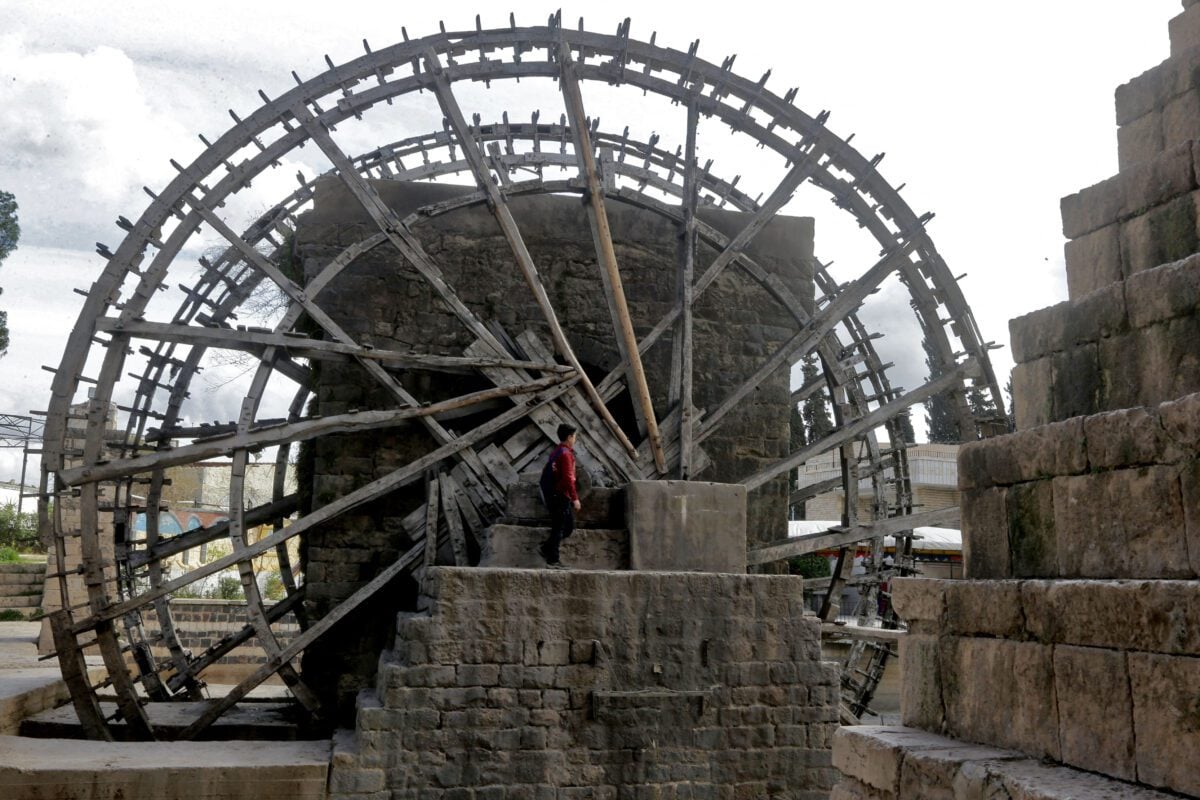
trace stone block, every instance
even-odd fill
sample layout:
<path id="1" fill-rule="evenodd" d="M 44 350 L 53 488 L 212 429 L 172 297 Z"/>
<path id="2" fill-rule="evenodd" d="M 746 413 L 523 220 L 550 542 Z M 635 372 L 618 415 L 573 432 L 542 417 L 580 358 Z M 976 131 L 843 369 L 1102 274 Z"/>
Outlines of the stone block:
<path id="1" fill-rule="evenodd" d="M 1024 363 L 1045 356 L 1063 349 L 1067 331 L 1068 314 L 1070 307 L 1070 302 L 1063 302 L 1055 305 L 1034 311 L 1010 320 L 1009 325 L 1012 354 L 1016 363 Z"/>
<path id="2" fill-rule="evenodd" d="M 1035 757 L 1059 760 L 1057 703 L 1054 688 L 1051 647 L 1036 643 L 989 639 L 944 637 L 939 644 L 939 659 L 948 734 L 975 742 L 1019 750 Z"/>
<path id="3" fill-rule="evenodd" d="M 1012 573 L 1012 566 L 1009 533 L 1009 520 L 1007 506 L 1008 489 L 1004 487 L 964 491 L 961 498 L 962 514 L 961 524 L 964 577 L 972 579 L 1009 577 Z"/>
<path id="4" fill-rule="evenodd" d="M 1116 121 L 1118 126 L 1123 126 L 1162 106 L 1169 95 L 1164 87 L 1170 83 L 1166 78 L 1169 71 L 1165 63 L 1143 73 L 1118 87 L 1115 91 Z"/>
<path id="5" fill-rule="evenodd" d="M 498 524 L 487 527 L 480 535 L 480 567 L 537 569 L 545 567 L 545 558 L 539 553 L 539 546 L 549 537 L 549 528 Z M 627 531 L 595 528 L 576 528 L 573 534 L 561 543 L 560 553 L 562 562 L 573 569 L 590 570 L 617 570 L 629 568 L 629 537 Z"/>
<path id="6" fill-rule="evenodd" d="M 1126 300 L 1131 327 L 1139 328 L 1180 316 L 1194 315 L 1200 312 L 1200 254 L 1129 276 L 1125 284 Z"/>
<path id="7" fill-rule="evenodd" d="M 1022 431 L 1054 421 L 1053 370 L 1051 358 L 1047 357 L 1028 362 L 1015 364 L 1012 374 L 1012 400 L 1017 430 Z"/>
<path id="8" fill-rule="evenodd" d="M 1121 280 L 1123 275 L 1121 262 L 1120 227 L 1116 222 L 1066 243 L 1064 250 L 1069 298 L 1074 300 L 1100 288 Z"/>
<path id="9" fill-rule="evenodd" d="M 1189 2 L 1184 2 L 1185 11 L 1170 20 L 1168 27 L 1170 40 L 1170 53 L 1172 58 L 1183 56 L 1187 51 L 1200 45 L 1200 8 L 1197 8 Z"/>
<path id="10" fill-rule="evenodd" d="M 1193 581 L 1163 580 L 1141 581 L 1070 580 L 1066 581 L 1026 581 L 1021 584 L 1021 603 L 1028 636 L 1047 644 L 1178 654 L 1200 652 L 1200 585 Z"/>
<path id="11" fill-rule="evenodd" d="M 963 581 L 947 581 L 945 587 L 945 621 L 943 633 L 962 636 L 990 636 L 1015 639 L 1023 636 L 1024 621 L 1021 606 L 1020 582 L 992 580 L 984 581 L 967 580 Z"/>
<path id="12" fill-rule="evenodd" d="M 901 721 L 903 725 L 936 732 L 943 730 L 945 722 L 945 711 L 942 699 L 942 682 L 940 672 L 938 636 L 917 634 L 911 632 L 899 640 L 899 653 L 902 679 L 900 683 L 900 703 Z"/>
<path id="13" fill-rule="evenodd" d="M 1008 535 L 1011 563 L 1011 573 L 1013 577 L 1050 577 L 1058 574 L 1055 490 L 1055 486 L 1060 479 L 1037 481 L 1010 487 L 1007 492 L 1006 504 L 1008 523 Z"/>
<path id="14" fill-rule="evenodd" d="M 1070 765 L 1129 781 L 1136 780 L 1130 687 L 1125 654 L 1119 651 L 1067 646 L 1054 647 L 1054 670 L 1055 690 L 1058 700 L 1059 734 L 1062 761 Z"/>
<path id="15" fill-rule="evenodd" d="M 1137 352 L 1141 359 L 1138 365 L 1141 385 L 1138 400 L 1140 405 L 1154 405 L 1200 391 L 1200 350 L 1196 347 L 1200 339 L 1200 316 L 1178 318 L 1142 329 L 1137 336 Z"/>
<path id="16" fill-rule="evenodd" d="M 1167 434 L 1155 410 L 1138 407 L 1089 416 L 1083 420 L 1084 438 L 1086 442 L 1087 462 L 1092 470 L 1113 469 L 1162 463 L 1170 463 L 1183 459 L 1184 453 Z"/>
<path id="17" fill-rule="evenodd" d="M 1193 574 L 1186 558 L 1184 520 L 1178 467 L 1156 466 L 1097 473 L 1054 479 L 1054 509 L 1059 572 L 1063 577 L 1126 578 L 1188 578 Z"/>
<path id="18" fill-rule="evenodd" d="M 922 625 L 931 630 L 940 628 L 944 611 L 944 597 L 947 581 L 921 578 L 897 578 L 892 583 L 892 603 L 901 618 L 910 625 Z"/>
<path id="19" fill-rule="evenodd" d="M 1168 102 L 1162 112 L 1162 139 L 1164 148 L 1170 148 L 1194 138 L 1200 130 L 1200 95 L 1194 90 L 1177 96 Z"/>
<path id="20" fill-rule="evenodd" d="M 1161 423 L 1166 434 L 1178 448 L 1187 453 L 1200 453 L 1200 394 L 1194 393 L 1161 404 L 1157 410 Z"/>
<path id="21" fill-rule="evenodd" d="M 858 726 L 851 728 L 840 728 L 834 736 L 833 751 L 833 767 L 850 776 L 871 788 L 894 794 L 898 791 L 900 779 L 902 762 L 907 752 L 914 748 L 931 747 L 942 743 L 941 737 L 910 728 L 891 728 L 871 726 Z"/>
<path id="22" fill-rule="evenodd" d="M 1074 239 L 1117 221 L 1125 220 L 1190 193 L 1197 187 L 1193 167 L 1192 144 L 1189 142 L 1164 151 L 1156 157 L 1132 166 L 1117 176 L 1062 199 L 1061 204 L 1064 236 L 1069 239 Z"/>
<path id="23" fill-rule="evenodd" d="M 962 800 L 960 773 L 965 764 L 981 761 L 991 763 L 1019 759 L 1020 755 L 1012 751 L 950 741 L 944 747 L 916 750 L 907 753 L 902 766 L 900 793 L 901 798 L 920 798 L 924 800 Z"/>
<path id="24" fill-rule="evenodd" d="M 1128 658 L 1133 707 L 1133 714 L 1138 780 L 1144 783 L 1191 795 L 1200 795 L 1200 772 L 1197 768 L 1197 755 L 1200 751 L 1200 659 L 1193 656 L 1173 656 L 1130 653 Z"/>
<path id="25" fill-rule="evenodd" d="M 1053 367 L 1052 391 L 1053 397 L 1053 416 L 1051 422 L 1094 413 L 1101 408 L 1102 384 L 1099 346 L 1090 342 L 1050 356 Z"/>
<path id="26" fill-rule="evenodd" d="M 1122 269 L 1126 278 L 1138 273 L 1186 258 L 1200 249 L 1200 235 L 1197 231 L 1197 196 L 1193 193 L 1188 193 L 1152 208 L 1122 224 L 1120 235 Z"/>
<path id="27" fill-rule="evenodd" d="M 960 477 L 964 472 L 962 454 L 965 450 L 976 464 L 968 466 L 970 482 L 979 488 L 1009 485 L 1065 475 L 1082 473 L 1089 468 L 1082 418 L 1072 418 L 1060 422 L 1050 423 L 1002 437 L 997 437 L 966 445 L 960 451 Z"/>
<path id="28" fill-rule="evenodd" d="M 1186 546 L 1188 555 L 1189 566 L 1193 574 L 1200 575 L 1200 461 L 1191 461 L 1181 467 L 1180 480 L 1184 517 Z"/>
<path id="29" fill-rule="evenodd" d="M 1161 153 L 1164 147 L 1164 128 L 1162 111 L 1154 110 L 1121 126 L 1118 130 L 1118 169 L 1123 171 L 1141 162 L 1152 158 Z"/>
<path id="30" fill-rule="evenodd" d="M 633 570 L 657 570 L 744 573 L 746 568 L 746 491 L 744 486 L 690 481 L 631 481 L 626 488 L 626 518 L 630 539 L 630 565 Z"/>

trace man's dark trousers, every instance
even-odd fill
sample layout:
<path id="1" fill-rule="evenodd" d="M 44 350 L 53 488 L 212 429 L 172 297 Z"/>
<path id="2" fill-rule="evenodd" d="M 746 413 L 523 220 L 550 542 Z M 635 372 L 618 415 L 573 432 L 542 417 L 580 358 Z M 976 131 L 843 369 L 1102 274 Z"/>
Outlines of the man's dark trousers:
<path id="1" fill-rule="evenodd" d="M 548 563 L 553 564 L 560 561 L 560 543 L 572 534 L 575 526 L 573 502 L 557 492 L 549 498 L 549 508 L 551 520 L 551 530 L 550 537 L 543 546 L 543 553 L 546 557 Z"/>

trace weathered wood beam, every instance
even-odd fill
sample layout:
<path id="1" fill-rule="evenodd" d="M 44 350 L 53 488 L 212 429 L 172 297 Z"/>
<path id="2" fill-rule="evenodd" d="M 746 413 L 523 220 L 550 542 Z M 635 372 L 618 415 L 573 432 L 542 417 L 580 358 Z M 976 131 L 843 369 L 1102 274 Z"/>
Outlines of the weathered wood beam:
<path id="1" fill-rule="evenodd" d="M 740 482 L 750 490 L 757 488 L 778 475 L 794 468 L 815 456 L 833 449 L 881 425 L 904 409 L 940 393 L 961 381 L 978 373 L 978 363 L 971 357 L 964 361 L 935 380 L 905 394 L 834 431 L 820 441 L 796 451 L 784 459 L 749 476 Z"/>
<path id="2" fill-rule="evenodd" d="M 725 399 L 718 408 L 705 416 L 698 437 L 702 441 L 714 431 L 724 416 L 740 404 L 741 400 L 781 368 L 790 365 L 798 354 L 810 352 L 819 341 L 859 305 L 909 255 L 913 246 L 911 242 L 889 252 L 859 278 L 849 284 L 828 304 L 811 318 L 809 324 L 776 350 L 760 368 Z"/>
<path id="3" fill-rule="evenodd" d="M 118 318 L 104 317 L 97 321 L 97 331 L 119 332 L 134 338 L 260 353 L 268 347 L 276 347 L 296 357 L 319 359 L 369 359 L 402 368 L 456 371 L 469 371 L 485 366 L 499 366 L 548 372 L 570 372 L 573 368 L 565 365 L 509 358 L 441 356 L 374 348 L 338 341 L 315 339 L 284 333 L 142 321 L 124 322 Z"/>
<path id="4" fill-rule="evenodd" d="M 156 451 L 146 455 L 99 464 L 61 470 L 59 476 L 65 485 L 78 485 L 84 483 L 117 479 L 148 471 L 230 454 L 236 451 L 267 447 L 287 442 L 301 441 L 329 434 L 359 432 L 397 426 L 409 420 L 432 415 L 498 398 L 531 394 L 570 380 L 571 376 L 557 375 L 518 385 L 496 387 L 420 407 L 358 412 L 284 423 L 216 437 L 188 445 Z"/>
<path id="5" fill-rule="evenodd" d="M 636 459 L 636 449 L 621 429 L 585 372 L 567 338 L 506 200 L 493 181 L 483 155 L 471 134 L 438 58 L 433 52 L 429 50 L 425 57 L 426 68 L 432 74 L 434 92 L 458 140 L 478 185 L 488 198 L 488 206 L 500 227 L 550 330 L 556 348 L 563 357 L 574 368 L 580 379 L 580 384 L 592 405 L 610 431 L 632 457 Z"/>
<path id="6" fill-rule="evenodd" d="M 894 517 L 852 526 L 842 526 L 825 531 L 783 540 L 750 550 L 747 557 L 748 565 L 765 564 L 817 551 L 843 547 L 865 540 L 895 535 L 919 527 L 947 526 L 961 522 L 961 510 L 958 505 L 946 508 L 904 516 Z"/>
<path id="7" fill-rule="evenodd" d="M 699 196 L 698 167 L 696 155 L 698 123 L 698 106 L 693 99 L 688 105 L 682 209 L 683 213 L 682 236 L 680 244 L 680 295 L 678 305 L 682 310 L 678 334 L 680 426 L 679 431 L 679 472 L 681 480 L 689 480 L 693 470 L 694 410 L 692 406 L 693 386 L 693 306 L 695 301 L 694 272 L 696 241 L 696 210 Z"/>
<path id="8" fill-rule="evenodd" d="M 560 83 L 573 136 L 581 174 L 588 186 L 588 206 L 602 279 L 611 311 L 614 315 L 614 331 L 619 341 L 631 391 L 646 426 L 650 447 L 658 473 L 664 475 L 667 468 L 656 417 L 623 288 L 623 283 L 617 263 L 604 200 L 604 191 L 591 142 L 580 88 L 569 45 L 564 38 L 559 44 Z"/>
<path id="9" fill-rule="evenodd" d="M 257 556 L 283 542 L 358 506 L 371 501 L 414 481 L 427 469 L 492 435 L 557 397 L 571 385 L 569 380 L 532 398 L 465 434 L 384 476 L 369 483 L 308 514 L 285 528 L 268 535 L 247 547 L 245 557 Z M 75 632 L 81 633 L 138 608 L 157 597 L 169 594 L 198 580 L 236 565 L 239 559 L 232 554 L 209 562 L 175 579 L 163 583 L 124 601 L 108 605 L 75 622 Z M 86 484 L 84 490 L 96 484 Z M 93 563 L 101 563 L 98 557 Z"/>

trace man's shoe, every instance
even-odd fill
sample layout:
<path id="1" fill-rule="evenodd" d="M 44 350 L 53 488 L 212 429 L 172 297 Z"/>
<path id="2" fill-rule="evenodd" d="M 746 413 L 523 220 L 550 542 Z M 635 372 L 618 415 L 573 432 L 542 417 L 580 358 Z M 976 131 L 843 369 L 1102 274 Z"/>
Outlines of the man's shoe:
<path id="1" fill-rule="evenodd" d="M 538 551 L 545 560 L 549 563 L 550 559 L 548 551 L 546 547 L 545 542 L 539 546 Z"/>

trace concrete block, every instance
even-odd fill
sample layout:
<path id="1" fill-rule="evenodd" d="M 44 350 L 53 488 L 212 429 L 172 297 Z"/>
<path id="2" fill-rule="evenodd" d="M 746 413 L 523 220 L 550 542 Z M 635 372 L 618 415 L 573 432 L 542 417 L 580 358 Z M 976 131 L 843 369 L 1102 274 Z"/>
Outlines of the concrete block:
<path id="1" fill-rule="evenodd" d="M 1136 743 L 1137 776 L 1141 782 L 1190 795 L 1200 795 L 1200 772 L 1196 768 L 1196 754 L 1200 752 L 1200 659 L 1192 656 L 1172 656 L 1130 653 L 1128 658 L 1133 707 L 1134 732 Z"/>
<path id="2" fill-rule="evenodd" d="M 1004 487 L 970 490 L 963 493 L 961 498 L 962 514 L 961 518 L 964 577 L 972 579 L 1008 577 L 1012 575 L 1012 566 L 1007 503 L 1008 489 Z"/>
<path id="3" fill-rule="evenodd" d="M 1132 705 L 1125 654 L 1117 651 L 1067 646 L 1054 647 L 1054 669 L 1055 691 L 1058 699 L 1059 737 L 1064 762 L 1073 766 L 1130 781 L 1136 780 L 1132 718 Z"/>
<path id="4" fill-rule="evenodd" d="M 1200 310 L 1200 254 L 1129 276 L 1125 284 L 1126 300 L 1131 327 L 1139 328 L 1180 316 L 1196 315 Z"/>
<path id="5" fill-rule="evenodd" d="M 1012 577 L 1050 577 L 1058 575 L 1055 488 L 1059 478 L 1053 481 L 1045 480 L 1009 487 L 1006 500 L 1011 567 Z"/>
<path id="6" fill-rule="evenodd" d="M 1123 275 L 1121 260 L 1120 224 L 1114 223 L 1098 229 L 1066 243 L 1064 250 L 1069 298 L 1073 300 L 1099 288 L 1121 280 Z"/>
<path id="7" fill-rule="evenodd" d="M 1161 111 L 1154 110 L 1121 126 L 1118 130 L 1118 169 L 1123 171 L 1162 152 L 1164 146 L 1163 115 Z"/>
<path id="8" fill-rule="evenodd" d="M 684 481 L 632 481 L 626 488 L 626 517 L 630 539 L 630 565 L 633 570 L 657 570 L 744 573 L 746 568 L 746 489 L 740 485 Z"/>
<path id="9" fill-rule="evenodd" d="M 1052 360 L 1047 357 L 1024 363 L 1018 363 L 1014 368 L 1012 374 L 1012 398 L 1017 430 L 1022 431 L 1054 421 L 1053 374 Z"/>
<path id="10" fill-rule="evenodd" d="M 1125 278 L 1185 258 L 1200 250 L 1200 236 L 1197 232 L 1197 199 L 1195 193 L 1185 193 L 1133 217 L 1122 223 L 1120 232 L 1121 262 Z"/>
<path id="11" fill-rule="evenodd" d="M 947 730 L 950 735 L 989 745 L 1016 749 L 1038 758 L 1059 759 L 1057 703 L 1054 688 L 1051 647 L 1031 642 L 1017 642 L 994 639 L 944 637 L 940 643 L 940 661 Z"/>

